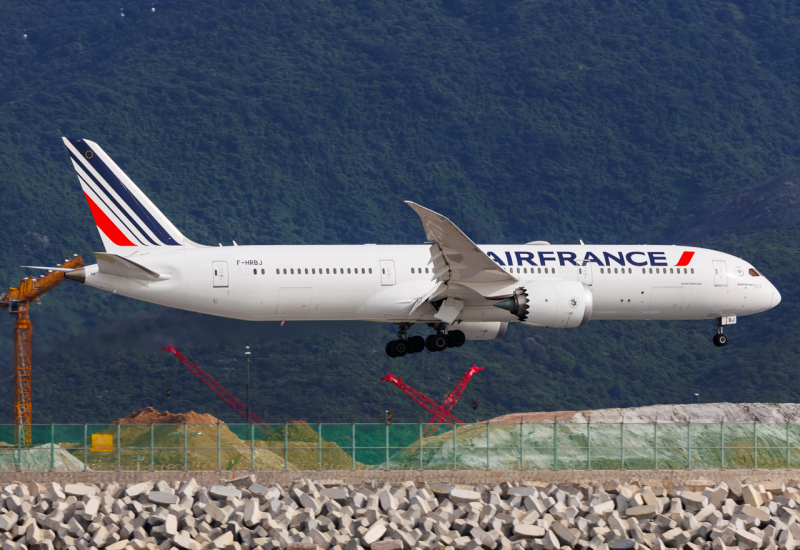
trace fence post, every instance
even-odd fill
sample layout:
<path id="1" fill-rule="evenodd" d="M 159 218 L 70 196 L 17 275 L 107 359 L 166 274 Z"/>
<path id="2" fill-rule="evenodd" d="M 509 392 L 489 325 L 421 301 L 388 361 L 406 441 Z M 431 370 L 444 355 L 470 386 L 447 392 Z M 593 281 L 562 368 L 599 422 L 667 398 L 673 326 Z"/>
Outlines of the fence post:
<path id="1" fill-rule="evenodd" d="M 423 471 L 423 449 L 424 451 L 423 442 L 423 429 L 421 419 L 419 422 L 419 469 Z"/>
<path id="2" fill-rule="evenodd" d="M 284 469 L 288 471 L 288 420 L 284 425 Z"/>
<path id="3" fill-rule="evenodd" d="M 88 426 L 85 422 L 84 425 L 84 471 L 86 471 L 88 467 L 87 465 L 88 457 Z"/>
<path id="4" fill-rule="evenodd" d="M 50 466 L 50 470 L 53 471 L 54 469 L 54 435 L 55 433 L 54 424 L 51 419 L 51 447 Z M 788 437 L 787 440 L 788 442 Z"/>
<path id="5" fill-rule="evenodd" d="M 220 471 L 221 469 L 221 423 L 218 419 L 217 426 L 217 452 L 218 466 L 217 470 Z"/>
<path id="6" fill-rule="evenodd" d="M 758 448 L 757 437 L 757 422 L 753 423 L 754 428 L 753 432 L 754 458 L 754 469 L 757 470 L 758 468 L 758 463 L 757 459 L 758 455 L 757 452 Z"/>
<path id="7" fill-rule="evenodd" d="M 587 420 L 587 469 L 590 470 L 592 469 L 591 464 L 591 447 L 590 420 Z"/>
<path id="8" fill-rule="evenodd" d="M 790 450 L 789 441 L 790 435 L 788 418 L 787 417 L 786 428 L 786 460 L 787 464 L 786 469 L 789 470 L 790 468 Z"/>
<path id="9" fill-rule="evenodd" d="M 691 470 L 691 420 L 687 424 L 687 470 Z"/>
<path id="10" fill-rule="evenodd" d="M 150 424 L 150 470 L 154 472 L 154 427 L 152 421 Z"/>
<path id="11" fill-rule="evenodd" d="M 489 471 L 490 469 L 490 425 L 487 419 L 486 428 L 487 428 L 486 433 L 486 451 L 487 465 L 486 470 Z"/>
<path id="12" fill-rule="evenodd" d="M 519 444 L 519 469 L 522 470 L 524 469 L 524 457 L 523 434 L 523 422 L 522 417 L 520 421 Z"/>
<path id="13" fill-rule="evenodd" d="M 655 470 L 659 470 L 658 457 L 658 437 L 657 428 L 658 424 L 656 418 L 656 422 L 654 424 L 654 464 Z"/>
<path id="14" fill-rule="evenodd" d="M 389 468 L 389 425 L 388 420 L 385 425 L 385 459 L 386 457 L 385 469 L 388 470 Z"/>
<path id="15" fill-rule="evenodd" d="M 255 460 L 254 437 L 254 423 L 250 419 L 250 429 L 251 451 L 251 471 L 255 470 L 254 465 Z"/>
<path id="16" fill-rule="evenodd" d="M 117 423 L 117 470 L 118 472 L 121 468 L 121 425 Z"/>
<path id="17" fill-rule="evenodd" d="M 457 426 L 454 422 L 453 427 L 453 470 L 457 470 L 457 450 L 456 452 L 457 441 L 456 436 Z"/>
<path id="18" fill-rule="evenodd" d="M 318 470 L 322 470 L 322 437 L 321 433 L 322 427 L 321 421 L 318 424 Z"/>
<path id="19" fill-rule="evenodd" d="M 356 433 L 355 424 L 356 423 L 352 422 L 352 465 L 351 469 L 354 470 L 356 469 L 356 460 L 355 455 L 356 447 L 355 442 L 356 444 Z"/>
<path id="20" fill-rule="evenodd" d="M 188 424 L 184 423 L 184 466 L 183 470 L 186 471 L 188 470 L 188 432 L 187 425 Z"/>
<path id="21" fill-rule="evenodd" d="M 624 418 L 620 425 L 621 430 L 620 433 L 621 437 L 620 446 L 620 454 L 621 462 L 620 469 L 623 470 L 625 469 L 624 464 Z"/>
<path id="22" fill-rule="evenodd" d="M 553 450 L 554 462 L 553 469 L 558 471 L 558 452 L 557 454 L 558 447 L 557 428 L 556 419 L 554 419 L 553 428 Z"/>
<path id="23" fill-rule="evenodd" d="M 720 439 L 721 461 L 721 469 L 725 469 L 725 449 L 724 428 L 724 424 L 722 420 L 720 423 Z"/>

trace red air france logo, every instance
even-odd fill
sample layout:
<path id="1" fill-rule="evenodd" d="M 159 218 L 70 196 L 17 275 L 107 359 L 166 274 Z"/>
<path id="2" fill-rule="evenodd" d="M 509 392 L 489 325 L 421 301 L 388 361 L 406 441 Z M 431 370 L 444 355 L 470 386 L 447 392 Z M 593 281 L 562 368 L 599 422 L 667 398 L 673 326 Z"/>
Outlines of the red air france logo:
<path id="1" fill-rule="evenodd" d="M 683 267 L 688 265 L 692 259 L 695 253 L 690 251 L 684 251 L 678 262 L 675 266 L 679 267 Z"/>

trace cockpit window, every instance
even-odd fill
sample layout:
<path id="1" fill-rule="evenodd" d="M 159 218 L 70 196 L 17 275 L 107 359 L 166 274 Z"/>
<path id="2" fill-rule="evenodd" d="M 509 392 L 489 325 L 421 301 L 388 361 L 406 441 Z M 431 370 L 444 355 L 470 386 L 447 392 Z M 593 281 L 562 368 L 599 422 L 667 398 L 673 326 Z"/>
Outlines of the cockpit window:
<path id="1" fill-rule="evenodd" d="M 750 276 L 757 277 L 761 276 L 761 274 L 755 269 L 751 267 L 749 270 L 749 272 Z"/>

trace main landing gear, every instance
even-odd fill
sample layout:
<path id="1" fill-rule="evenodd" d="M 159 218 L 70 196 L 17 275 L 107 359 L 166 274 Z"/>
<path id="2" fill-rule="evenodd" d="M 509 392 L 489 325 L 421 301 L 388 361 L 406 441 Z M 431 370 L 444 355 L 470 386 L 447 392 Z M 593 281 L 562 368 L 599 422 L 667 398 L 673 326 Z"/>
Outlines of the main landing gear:
<path id="1" fill-rule="evenodd" d="M 723 326 L 722 319 L 717 319 L 717 334 L 715 334 L 712 340 L 715 346 L 720 347 L 725 346 L 728 342 L 728 337 L 723 332 Z"/>
<path id="2" fill-rule="evenodd" d="M 398 339 L 388 342 L 385 349 L 387 355 L 393 358 L 421 352 L 425 349 L 432 352 L 442 351 L 448 348 L 462 346 L 466 340 L 465 334 L 459 330 L 447 330 L 446 325 L 440 325 L 437 329 L 437 333 L 424 338 L 418 335 L 409 337 L 408 333 L 412 324 L 405 323 L 399 324 Z"/>

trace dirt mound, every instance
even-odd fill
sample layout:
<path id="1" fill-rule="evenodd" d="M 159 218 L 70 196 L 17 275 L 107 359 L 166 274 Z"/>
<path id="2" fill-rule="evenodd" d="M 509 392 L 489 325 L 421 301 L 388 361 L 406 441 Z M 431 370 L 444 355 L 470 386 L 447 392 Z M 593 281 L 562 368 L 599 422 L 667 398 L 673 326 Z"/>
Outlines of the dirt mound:
<path id="1" fill-rule="evenodd" d="M 115 421 L 114 424 L 212 424 L 223 423 L 211 414 L 201 414 L 190 411 L 187 413 L 179 413 L 173 414 L 168 411 L 160 412 L 152 407 L 146 407 L 132 413 L 126 417 Z"/>

